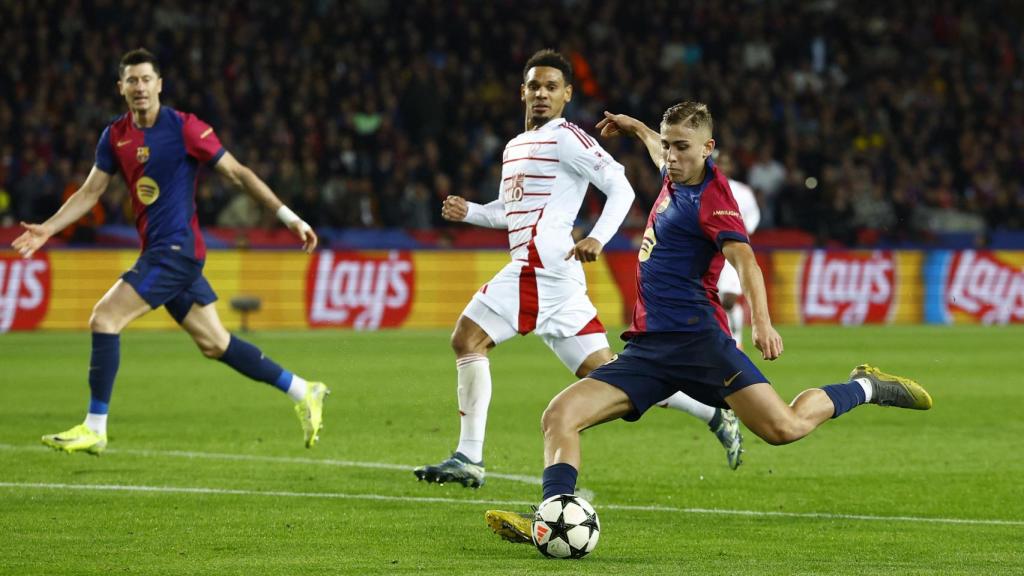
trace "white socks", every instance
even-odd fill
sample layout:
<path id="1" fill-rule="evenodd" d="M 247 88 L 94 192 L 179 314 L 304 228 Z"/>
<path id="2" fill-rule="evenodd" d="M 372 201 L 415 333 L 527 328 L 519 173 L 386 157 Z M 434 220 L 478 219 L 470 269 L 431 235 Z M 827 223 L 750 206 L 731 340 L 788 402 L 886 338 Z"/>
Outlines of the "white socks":
<path id="1" fill-rule="evenodd" d="M 297 375 L 293 374 L 291 383 L 287 392 L 288 396 L 296 402 L 302 401 L 307 393 L 307 381 Z"/>
<path id="2" fill-rule="evenodd" d="M 727 313 L 730 330 L 733 338 L 742 347 L 743 337 L 743 331 L 745 316 L 745 311 L 742 305 L 737 301 Z"/>
<path id="3" fill-rule="evenodd" d="M 869 379 L 865 378 L 858 378 L 854 380 L 860 385 L 864 391 L 865 395 L 865 403 L 871 402 L 873 395 L 873 387 Z"/>
<path id="4" fill-rule="evenodd" d="M 100 435 L 104 435 L 106 434 L 108 414 L 99 414 L 87 413 L 87 415 L 84 424 L 94 432 Z"/>
<path id="5" fill-rule="evenodd" d="M 456 359 L 458 375 L 458 400 L 461 419 L 460 439 L 457 450 L 475 463 L 481 462 L 488 409 L 492 394 L 492 385 L 488 357 L 482 354 L 469 354 Z"/>
<path id="6" fill-rule="evenodd" d="M 716 412 L 716 408 L 703 404 L 688 396 L 681 392 L 677 392 L 665 400 L 657 405 L 666 408 L 671 408 L 682 411 L 702 420 L 706 423 L 710 423 Z"/>

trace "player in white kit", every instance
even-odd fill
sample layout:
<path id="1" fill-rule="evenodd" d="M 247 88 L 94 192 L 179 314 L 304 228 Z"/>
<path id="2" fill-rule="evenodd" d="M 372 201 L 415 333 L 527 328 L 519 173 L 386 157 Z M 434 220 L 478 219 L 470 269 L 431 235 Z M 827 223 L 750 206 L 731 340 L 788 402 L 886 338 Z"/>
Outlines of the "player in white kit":
<path id="1" fill-rule="evenodd" d="M 536 333 L 579 378 L 611 359 L 606 333 L 588 296 L 581 262 L 594 262 L 625 218 L 635 196 L 622 167 L 591 136 L 561 116 L 572 95 L 572 67 L 559 53 L 545 49 L 535 54 L 525 65 L 521 96 L 526 108 L 526 130 L 507 144 L 502 157 L 502 180 L 497 200 L 482 206 L 453 195 L 446 198 L 441 212 L 446 219 L 508 230 L 511 261 L 476 293 L 458 320 L 450 342 L 457 358 L 460 441 L 452 456 L 438 464 L 414 468 L 417 479 L 438 483 L 457 482 L 470 488 L 484 484 L 483 447 L 487 413 L 491 396 L 491 380 L 487 350 L 518 334 Z M 571 230 L 589 185 L 593 184 L 608 197 L 603 212 L 587 238 L 574 243 Z M 740 439 L 735 417 L 724 419 L 719 439 L 738 455 Z"/>

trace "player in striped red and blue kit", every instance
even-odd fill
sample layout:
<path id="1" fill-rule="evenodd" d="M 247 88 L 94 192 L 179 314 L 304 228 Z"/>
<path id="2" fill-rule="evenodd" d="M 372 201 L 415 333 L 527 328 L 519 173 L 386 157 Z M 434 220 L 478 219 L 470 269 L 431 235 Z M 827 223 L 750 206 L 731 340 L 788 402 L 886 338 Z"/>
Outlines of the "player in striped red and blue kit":
<path id="1" fill-rule="evenodd" d="M 847 382 L 805 390 L 787 406 L 752 361 L 735 344 L 717 294 L 717 279 L 726 259 L 736 268 L 752 311 L 752 339 L 766 360 L 776 360 L 783 352 L 782 338 L 771 325 L 762 275 L 754 257 L 739 210 L 726 179 L 709 158 L 714 149 L 711 114 L 703 103 L 684 102 L 666 110 L 658 133 L 629 116 L 608 114 L 598 125 L 604 137 L 629 134 L 639 138 L 662 173 L 662 189 L 650 213 L 638 258 L 637 277 L 638 296 L 630 328 L 622 336 L 628 341 L 622 353 L 561 392 L 550 403 L 543 416 L 544 448 L 543 498 L 574 493 L 580 464 L 580 431 L 617 418 L 635 422 L 650 407 L 678 390 L 709 406 L 730 407 L 748 428 L 771 445 L 798 441 L 828 419 L 835 418 L 865 402 L 923 410 L 931 408 L 932 398 L 915 381 L 887 374 L 867 364 L 855 367 Z M 492 510 L 484 515 L 494 532 L 513 542 L 530 542 L 530 515 Z"/>
<path id="2" fill-rule="evenodd" d="M 120 333 L 129 323 L 161 305 L 190 335 L 206 357 L 219 360 L 248 377 L 271 384 L 287 393 L 295 402 L 295 410 L 303 427 L 306 447 L 314 446 L 322 425 L 323 400 L 329 392 L 323 383 L 307 381 L 276 364 L 251 344 L 229 333 L 221 322 L 214 306 L 217 297 L 202 273 L 206 252 L 197 219 L 194 199 L 198 170 L 206 164 L 270 208 L 302 241 L 307 252 L 314 249 L 318 240 L 312 229 L 281 202 L 266 184 L 225 150 L 211 127 L 192 115 L 160 105 L 162 82 L 156 57 L 142 48 L 127 53 L 120 61 L 118 86 L 130 110 L 105 128 L 97 144 L 95 165 L 84 184 L 52 217 L 42 224 L 21 224 L 27 229 L 12 245 L 26 258 L 43 246 L 49 238 L 80 218 L 94 206 L 116 173 L 121 172 L 129 189 L 143 252 L 137 261 L 96 304 L 90 319 L 92 349 L 89 378 L 91 398 L 85 422 L 66 431 L 41 437 L 44 444 L 58 450 L 98 454 L 106 448 L 108 409 L 120 357 Z"/>

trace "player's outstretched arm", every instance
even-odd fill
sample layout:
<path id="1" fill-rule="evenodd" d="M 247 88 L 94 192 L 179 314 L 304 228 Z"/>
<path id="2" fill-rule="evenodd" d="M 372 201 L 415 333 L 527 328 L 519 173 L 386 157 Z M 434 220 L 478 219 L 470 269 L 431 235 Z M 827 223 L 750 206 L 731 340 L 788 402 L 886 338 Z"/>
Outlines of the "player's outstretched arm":
<path id="1" fill-rule="evenodd" d="M 763 359 L 774 360 L 783 353 L 783 345 L 781 337 L 771 324 L 768 310 L 766 292 L 762 273 L 756 261 L 752 248 L 746 242 L 726 240 L 723 245 L 722 251 L 726 258 L 737 270 L 743 290 L 751 307 L 752 338 L 755 345 L 762 353 Z"/>
<path id="2" fill-rule="evenodd" d="M 622 135 L 634 136 L 641 140 L 647 149 L 650 157 L 660 171 L 664 165 L 664 151 L 659 133 L 646 126 L 643 122 L 624 114 L 614 114 L 604 111 L 605 118 L 598 122 L 596 126 L 600 131 L 601 137 L 610 138 Z"/>
<path id="3" fill-rule="evenodd" d="M 30 258 L 53 235 L 59 232 L 89 212 L 97 202 L 108 186 L 111 179 L 111 175 L 93 166 L 85 182 L 61 207 L 57 213 L 41 224 L 20 223 L 26 230 L 12 242 L 12 246 L 24 258 Z"/>
<path id="4" fill-rule="evenodd" d="M 303 250 L 307 253 L 313 252 L 318 243 L 318 239 L 315 233 L 309 225 L 287 207 L 261 179 L 249 168 L 237 161 L 229 152 L 225 152 L 217 162 L 215 169 L 235 187 L 245 191 L 275 214 L 303 243 Z"/>
<path id="5" fill-rule="evenodd" d="M 507 219 L 505 213 L 503 200 L 497 199 L 485 205 L 470 202 L 459 196 L 450 195 L 445 198 L 442 207 L 442 217 L 446 220 L 456 222 L 462 222 L 490 228 L 507 229 Z"/>

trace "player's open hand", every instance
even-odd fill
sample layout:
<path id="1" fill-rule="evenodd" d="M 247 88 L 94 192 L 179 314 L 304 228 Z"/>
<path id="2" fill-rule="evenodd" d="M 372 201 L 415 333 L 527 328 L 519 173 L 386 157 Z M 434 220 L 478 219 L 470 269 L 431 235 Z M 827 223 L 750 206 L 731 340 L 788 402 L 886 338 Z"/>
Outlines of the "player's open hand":
<path id="1" fill-rule="evenodd" d="M 442 216 L 445 220 L 457 222 L 463 221 L 468 214 L 468 208 L 467 201 L 462 197 L 453 195 L 449 195 L 445 199 L 442 206 Z"/>
<path id="2" fill-rule="evenodd" d="M 778 332 L 769 323 L 761 326 L 755 323 L 752 327 L 752 336 L 753 342 L 756 348 L 761 351 L 763 359 L 770 360 L 774 360 L 781 356 L 783 349 L 783 344 L 782 339 Z"/>
<path id="3" fill-rule="evenodd" d="M 604 113 L 605 117 L 596 124 L 596 128 L 600 130 L 600 135 L 606 138 L 615 137 L 621 135 L 635 135 L 638 129 L 643 123 L 627 115 L 621 114 L 615 114 L 605 111 Z"/>
<path id="4" fill-rule="evenodd" d="M 603 248 L 602 244 L 597 240 L 591 237 L 587 237 L 577 243 L 566 255 L 565 260 L 573 258 L 582 262 L 591 262 L 596 261 Z"/>
<path id="5" fill-rule="evenodd" d="M 289 229 L 301 239 L 303 243 L 303 251 L 308 254 L 314 250 L 318 244 L 318 237 L 310 226 L 305 221 L 299 220 L 289 225 Z"/>
<path id="6" fill-rule="evenodd" d="M 46 225 L 42 224 L 32 224 L 21 222 L 21 226 L 26 230 L 12 242 L 12 247 L 24 258 L 29 258 L 40 248 L 44 245 L 52 234 Z"/>

